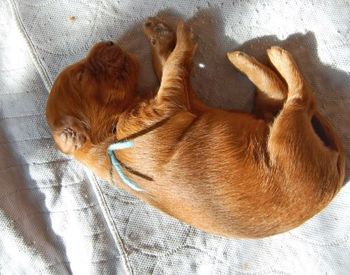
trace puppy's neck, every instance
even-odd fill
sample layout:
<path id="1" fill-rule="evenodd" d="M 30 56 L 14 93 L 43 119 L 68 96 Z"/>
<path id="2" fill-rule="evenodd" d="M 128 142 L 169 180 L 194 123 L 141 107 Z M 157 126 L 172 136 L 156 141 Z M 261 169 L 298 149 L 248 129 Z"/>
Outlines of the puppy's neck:
<path id="1" fill-rule="evenodd" d="M 107 150 L 109 145 L 115 141 L 114 136 L 111 136 L 106 139 L 98 144 L 94 144 L 89 141 L 84 144 L 84 146 L 78 150 L 73 154 L 74 158 L 76 159 L 90 169 L 99 177 L 105 180 L 110 180 L 111 164 L 108 155 Z"/>
<path id="2" fill-rule="evenodd" d="M 80 149 L 74 152 L 73 156 L 79 161 L 89 168 L 99 177 L 105 180 L 111 180 L 111 170 L 115 175 L 115 173 L 108 155 L 108 148 L 111 144 L 128 137 L 132 139 L 138 136 L 147 135 L 147 133 L 155 128 L 158 128 L 163 121 L 163 115 L 161 111 L 155 115 L 149 110 L 145 110 L 143 102 L 144 102 L 144 98 L 137 98 L 125 111 L 112 117 L 101 119 L 95 121 L 96 125 L 96 132 L 90 133 L 92 138 L 85 143 Z M 140 118 L 141 115 L 146 117 Z M 116 174 L 115 178 L 119 178 Z"/>

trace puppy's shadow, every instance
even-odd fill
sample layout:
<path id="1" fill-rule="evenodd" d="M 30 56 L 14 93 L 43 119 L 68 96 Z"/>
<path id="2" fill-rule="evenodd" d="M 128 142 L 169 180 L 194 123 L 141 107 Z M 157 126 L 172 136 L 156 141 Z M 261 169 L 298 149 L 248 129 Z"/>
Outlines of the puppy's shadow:
<path id="1" fill-rule="evenodd" d="M 350 101 L 350 78 L 347 73 L 323 63 L 319 57 L 316 37 L 312 32 L 291 34 L 286 40 L 280 40 L 275 36 L 262 36 L 248 41 L 240 45 L 231 37 L 225 35 L 225 26 L 219 9 L 213 8 L 207 8 L 199 11 L 191 18 L 187 22 L 192 29 L 198 44 L 198 49 L 194 61 L 192 76 L 192 83 L 198 95 L 207 105 L 225 109 L 235 109 L 245 111 L 250 111 L 253 105 L 254 87 L 245 76 L 239 73 L 227 59 L 226 53 L 235 50 L 240 50 L 255 57 L 260 61 L 269 65 L 265 50 L 274 45 L 278 45 L 290 51 L 294 57 L 306 79 L 313 89 L 317 100 L 319 110 L 330 120 L 343 142 L 347 155 L 346 182 L 349 178 L 350 140 L 350 109 L 348 105 Z M 142 31 L 142 21 L 119 39 L 119 43 L 127 49 L 137 55 L 140 60 L 141 68 L 141 74 L 139 86 L 141 91 L 154 89 L 158 84 L 153 72 L 151 61 L 150 47 Z M 164 18 L 175 28 L 176 22 L 180 19 L 184 19 L 181 15 L 171 10 L 164 10 L 157 15 Z"/>

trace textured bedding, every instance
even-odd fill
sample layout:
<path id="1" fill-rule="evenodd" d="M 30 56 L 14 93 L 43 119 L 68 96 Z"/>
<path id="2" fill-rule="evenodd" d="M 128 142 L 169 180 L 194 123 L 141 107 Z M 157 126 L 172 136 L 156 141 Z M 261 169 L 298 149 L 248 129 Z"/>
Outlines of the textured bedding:
<path id="1" fill-rule="evenodd" d="M 117 40 L 123 47 L 136 54 L 141 61 L 142 71 L 139 87 L 141 91 L 148 91 L 156 86 L 150 60 L 150 51 L 141 26 L 145 18 L 160 13 L 174 21 L 178 18 L 189 19 L 199 45 L 195 61 L 192 81 L 201 99 L 212 106 L 250 111 L 252 104 L 254 87 L 247 79 L 238 73 L 226 59 L 225 52 L 238 48 L 265 61 L 265 49 L 274 44 L 281 45 L 292 52 L 310 84 L 314 87 L 320 110 L 330 119 L 346 146 L 348 162 L 350 154 L 350 1 L 332 1 L 237 1 L 185 1 L 71 0 L 0 0 L 0 274 L 248 274 L 350 274 L 350 184 L 346 184 L 331 204 L 318 215 L 297 229 L 273 237 L 257 240 L 226 239 L 204 233 L 163 214 L 132 196 L 98 179 L 78 163 L 59 153 L 55 148 L 45 121 L 45 104 L 51 85 L 60 70 L 85 55 L 91 45 L 101 40 Z M 348 166 L 346 182 L 350 181 Z"/>

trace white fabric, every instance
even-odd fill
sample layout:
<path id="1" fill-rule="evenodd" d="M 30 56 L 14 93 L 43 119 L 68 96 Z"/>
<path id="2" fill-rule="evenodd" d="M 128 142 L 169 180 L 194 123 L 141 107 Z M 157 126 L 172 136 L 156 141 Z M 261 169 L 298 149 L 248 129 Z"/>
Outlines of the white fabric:
<path id="1" fill-rule="evenodd" d="M 135 198 L 100 181 L 73 160 L 68 159 L 55 149 L 45 121 L 44 112 L 49 89 L 58 72 L 64 67 L 82 57 L 91 45 L 102 39 L 116 39 L 128 50 L 135 53 L 141 61 L 142 73 L 140 88 L 147 91 L 156 85 L 151 67 L 149 46 L 142 33 L 141 24 L 147 16 L 152 16 L 159 12 L 177 14 L 190 21 L 199 44 L 193 75 L 193 83 L 201 98 L 212 106 L 250 110 L 254 87 L 230 65 L 225 56 L 226 51 L 239 48 L 264 60 L 264 49 L 273 44 L 280 44 L 292 52 L 309 82 L 314 87 L 321 111 L 329 118 L 344 142 L 349 160 L 350 144 L 350 54 L 349 1 L 332 1 L 237 1 L 181 1 L 63 0 L 0 0 L 0 238 L 0 274 L 312 274 L 350 274 L 350 185 L 345 186 L 331 204 L 325 210 L 302 226 L 290 232 L 261 240 L 231 240 L 209 235 L 179 222 L 146 205 Z"/>

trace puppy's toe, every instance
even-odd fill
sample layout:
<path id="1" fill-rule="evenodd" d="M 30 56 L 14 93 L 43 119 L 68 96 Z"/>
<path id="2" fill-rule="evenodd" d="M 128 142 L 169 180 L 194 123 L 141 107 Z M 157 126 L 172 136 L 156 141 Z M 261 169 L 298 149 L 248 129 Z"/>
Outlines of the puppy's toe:
<path id="1" fill-rule="evenodd" d="M 287 51 L 279 47 L 275 46 L 270 48 L 267 52 L 269 58 L 271 62 L 281 75 L 286 81 L 290 91 L 299 90 L 304 86 L 304 80 L 291 54 Z"/>
<path id="2" fill-rule="evenodd" d="M 252 58 L 246 54 L 242 52 L 238 51 L 233 51 L 235 52 L 231 52 L 227 53 L 227 56 L 231 63 L 241 71 L 242 71 L 242 67 L 252 66 L 253 65 Z"/>
<path id="3" fill-rule="evenodd" d="M 144 24 L 144 32 L 146 36 L 152 45 L 153 47 L 166 46 L 171 47 L 174 45 L 175 41 L 175 35 L 173 30 L 165 23 L 163 21 L 156 17 L 150 17 L 152 18 L 148 18 Z"/>
<path id="4" fill-rule="evenodd" d="M 81 148 L 85 143 L 87 139 L 85 133 L 82 133 L 78 132 L 72 128 L 68 127 L 65 128 L 61 130 L 60 130 L 53 133 L 54 139 L 59 148 L 63 153 L 67 154 L 71 154 L 75 151 Z"/>
<path id="5" fill-rule="evenodd" d="M 290 67 L 291 67 L 295 66 L 293 58 L 289 52 L 277 46 L 274 46 L 267 50 L 267 52 L 268 56 L 273 65 L 275 66 L 277 70 L 283 69 L 281 68 L 285 66 Z"/>

